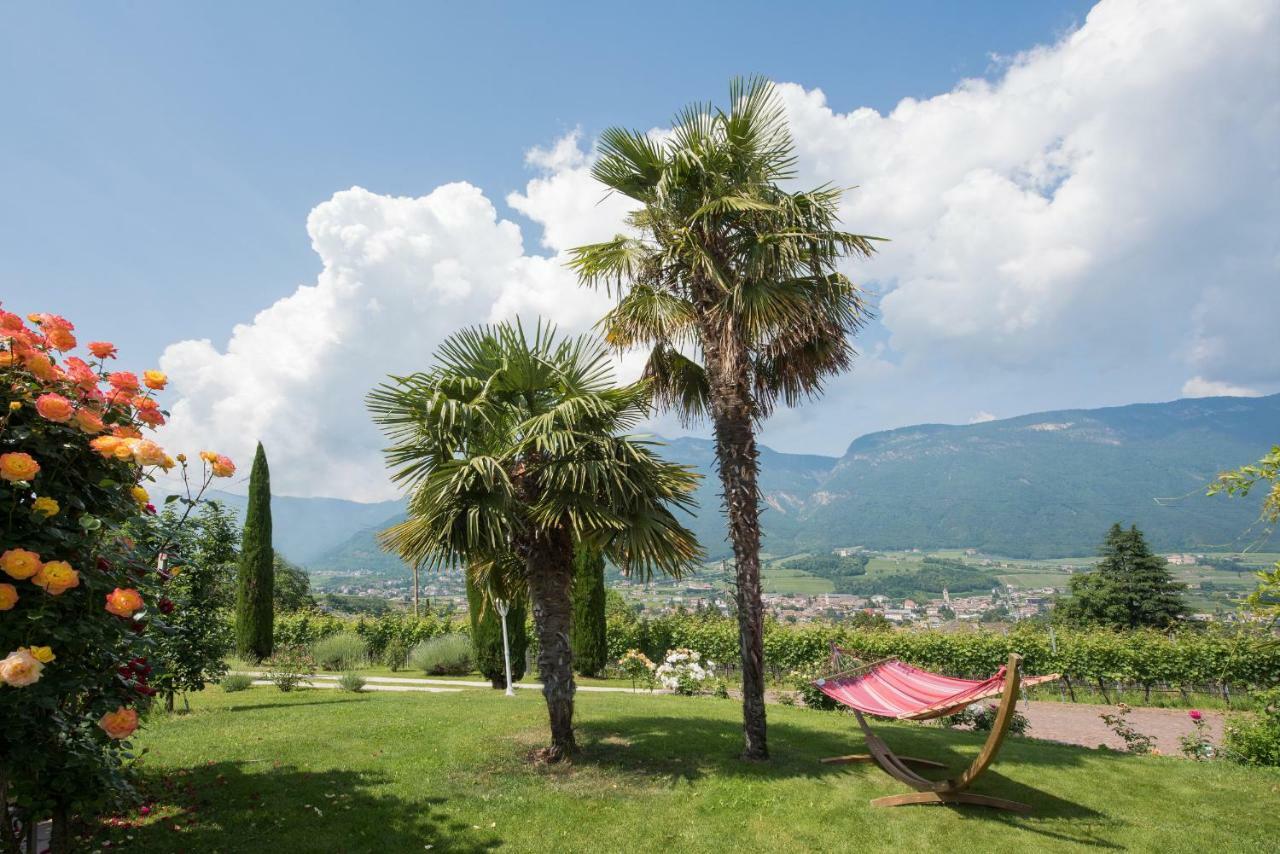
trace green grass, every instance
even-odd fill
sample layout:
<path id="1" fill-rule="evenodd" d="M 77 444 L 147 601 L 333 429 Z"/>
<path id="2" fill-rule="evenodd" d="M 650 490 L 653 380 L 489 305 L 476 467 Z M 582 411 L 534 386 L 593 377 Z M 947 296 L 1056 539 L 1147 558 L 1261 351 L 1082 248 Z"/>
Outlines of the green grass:
<path id="1" fill-rule="evenodd" d="M 769 709 L 772 762 L 748 765 L 735 758 L 740 745 L 739 708 L 732 702 L 710 698 L 581 694 L 576 722 L 583 751 L 573 765 L 552 767 L 530 763 L 528 753 L 545 742 L 546 713 L 540 696 L 531 691 L 509 699 L 493 691 L 443 695 L 293 693 L 257 688 L 231 695 L 213 691 L 194 697 L 190 715 L 153 716 L 140 742 L 148 751 L 143 764 L 154 811 L 139 827 L 104 831 L 130 851 L 271 852 L 364 851 L 537 852 L 1064 850 L 1092 847 L 1144 851 L 1269 851 L 1280 832 L 1280 816 L 1271 808 L 1280 790 L 1280 774 L 1219 763 L 1199 764 L 1172 758 L 1138 757 L 1014 739 L 978 790 L 1031 803 L 1036 813 L 1027 818 L 982 810 L 929 807 L 874 810 L 867 799 L 903 789 L 872 767 L 820 765 L 818 758 L 861 749 L 852 720 L 845 716 L 776 706 Z M 881 734 L 904 754 L 936 757 L 958 768 L 975 753 L 980 739 L 970 734 L 906 725 L 885 725 Z"/>

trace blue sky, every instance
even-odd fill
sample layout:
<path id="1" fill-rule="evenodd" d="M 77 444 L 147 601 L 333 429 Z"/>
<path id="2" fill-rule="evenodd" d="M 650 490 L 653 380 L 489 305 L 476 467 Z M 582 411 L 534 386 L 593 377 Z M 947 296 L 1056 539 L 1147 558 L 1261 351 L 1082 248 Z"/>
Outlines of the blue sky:
<path id="1" fill-rule="evenodd" d="M 651 3 L 643 7 L 596 4 L 33 3 L 0 5 L 0 298 L 9 310 L 60 312 L 76 322 L 82 340 L 113 339 L 131 368 L 159 365 L 172 375 L 167 446 L 217 448 L 246 459 L 258 438 L 267 443 L 280 492 L 375 499 L 390 495 L 361 396 L 385 374 L 422 368 L 443 336 L 460 325 L 543 314 L 572 332 L 588 329 L 605 305 L 577 288 L 562 264 L 566 248 L 616 233 L 626 211 L 589 179 L 593 137 L 610 124 L 661 130 L 686 102 L 722 99 L 731 75 L 761 72 L 778 83 L 796 142 L 801 183 L 857 186 L 840 208 L 847 228 L 892 237 L 875 260 L 847 269 L 871 293 L 880 317 L 857 341 L 864 357 L 816 403 L 772 417 L 763 439 L 778 449 L 838 454 L 860 433 L 926 421 L 960 423 L 1040 410 L 1280 390 L 1274 321 L 1280 310 L 1280 6 L 1269 0 L 1216 4 L 1158 0 L 1104 0 L 1098 3 Z M 678 425 L 659 417 L 650 428 L 671 435 Z"/>
<path id="2" fill-rule="evenodd" d="M 58 311 L 116 338 L 137 358 L 154 363 L 164 346 L 183 337 L 226 339 L 233 326 L 314 276 L 319 266 L 304 229 L 306 213 L 334 192 L 355 185 L 391 195 L 417 195 L 447 181 L 468 180 L 498 200 L 528 180 L 523 153 L 580 125 L 588 136 L 610 124 L 661 125 L 686 101 L 720 96 L 730 75 L 752 72 L 827 89 L 837 110 L 867 105 L 886 110 L 904 96 L 926 96 L 990 69 L 992 56 L 1051 40 L 1082 19 L 1087 3 L 825 3 L 787 14 L 774 3 L 738 3 L 729 16 L 715 3 L 581 4 L 473 3 L 265 3 L 176 4 L 137 3 L 5 4 L 0 10 L 0 109 L 9 132 L 0 134 L 0 177 L 12 202 L 0 208 L 0 279 L 13 306 Z M 126 334 L 142 304 L 154 322 Z"/>

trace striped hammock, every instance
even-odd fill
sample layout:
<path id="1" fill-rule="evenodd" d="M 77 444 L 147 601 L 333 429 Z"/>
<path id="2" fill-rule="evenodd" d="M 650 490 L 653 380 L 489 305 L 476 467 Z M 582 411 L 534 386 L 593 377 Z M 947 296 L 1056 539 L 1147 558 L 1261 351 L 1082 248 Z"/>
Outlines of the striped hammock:
<path id="1" fill-rule="evenodd" d="M 1004 690 L 1006 668 L 1002 666 L 995 675 L 985 680 L 971 680 L 948 677 L 913 667 L 895 659 L 886 659 L 849 674 L 816 680 L 813 684 L 834 700 L 853 709 L 880 717 L 911 720 L 926 720 L 952 714 L 971 704 L 990 697 L 999 696 Z M 1058 674 L 1042 676 L 1023 677 L 1019 684 L 1032 685 L 1059 679 Z"/>

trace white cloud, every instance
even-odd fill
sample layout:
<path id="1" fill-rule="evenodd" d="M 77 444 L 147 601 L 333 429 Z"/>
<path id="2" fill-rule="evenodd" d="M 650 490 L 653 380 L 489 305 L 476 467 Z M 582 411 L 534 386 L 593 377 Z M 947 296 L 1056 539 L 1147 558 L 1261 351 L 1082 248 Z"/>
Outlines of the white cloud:
<path id="1" fill-rule="evenodd" d="M 1181 390 L 1183 396 L 1193 398 L 1223 396 L 1238 397 L 1257 397 L 1262 396 L 1262 392 L 1250 388 L 1223 382 L 1209 380 L 1196 376 L 1186 381 Z"/>
<path id="2" fill-rule="evenodd" d="M 1280 350 L 1274 347 L 1274 319 L 1280 315 L 1280 86 L 1280 4 L 1259 0 L 1217 4 L 1148 0 L 1105 0 L 1070 36 L 1009 59 L 994 81 L 965 81 L 934 99 L 903 101 L 886 116 L 866 108 L 836 114 L 822 91 L 782 84 L 797 143 L 802 182 L 855 186 L 841 209 L 846 228 L 892 237 L 878 257 L 851 270 L 879 292 L 881 319 L 852 374 L 832 382 L 821 405 L 775 414 L 764 438 L 785 449 L 838 453 L 858 432 L 920 421 L 962 421 L 973 413 L 1112 404 L 1193 394 L 1280 388 Z M 630 207 L 590 179 L 592 152 L 576 131 L 526 157 L 536 176 L 505 202 L 540 227 L 542 255 L 528 252 L 519 225 L 500 218 L 491 202 L 471 184 L 448 184 L 421 198 L 395 198 L 353 188 L 314 209 L 307 226 L 324 268 L 317 279 L 234 329 L 224 350 L 207 341 L 179 342 L 162 358 L 179 396 L 167 441 L 173 447 L 217 447 L 247 462 L 256 438 L 265 442 L 279 492 L 373 498 L 387 496 L 377 434 L 364 411 L 363 394 L 384 375 L 424 367 L 437 342 L 458 326 L 516 316 L 547 315 L 572 330 L 585 329 L 605 310 L 606 297 L 579 290 L 562 262 L 565 248 L 613 236 Z M 628 376 L 639 370 L 635 359 L 622 360 Z"/>
<path id="3" fill-rule="evenodd" d="M 986 411 L 979 411 L 969 418 L 968 424 L 974 424 L 983 423 L 996 420 L 998 416 Z"/>
<path id="4" fill-rule="evenodd" d="M 525 255 L 518 226 L 498 217 L 493 205 L 473 185 L 448 184 L 421 198 L 388 197 L 357 188 L 338 193 L 312 211 L 306 227 L 324 267 L 315 284 L 304 286 L 234 329 L 224 351 L 207 340 L 181 342 L 168 347 L 161 361 L 178 396 L 164 440 L 171 448 L 214 447 L 247 464 L 256 440 L 263 440 L 273 471 L 273 485 L 281 494 L 320 494 L 368 500 L 390 496 L 379 451 L 383 442 L 371 424 L 363 403 L 364 395 L 388 374 L 424 369 L 434 348 L 448 333 L 462 326 L 514 317 L 545 316 L 572 330 L 586 329 L 605 309 L 604 297 L 582 292 L 558 259 Z"/>

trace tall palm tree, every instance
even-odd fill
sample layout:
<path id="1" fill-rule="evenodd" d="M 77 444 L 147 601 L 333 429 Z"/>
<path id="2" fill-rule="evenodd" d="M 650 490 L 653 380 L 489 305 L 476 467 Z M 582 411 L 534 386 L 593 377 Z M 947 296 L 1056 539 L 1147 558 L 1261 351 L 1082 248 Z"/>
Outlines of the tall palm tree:
<path id="1" fill-rule="evenodd" d="M 412 487 L 408 520 L 382 533 L 383 543 L 413 564 L 431 567 L 469 565 L 481 589 L 528 591 L 540 644 L 538 663 L 550 717 L 551 743 L 544 756 L 554 762 L 576 749 L 572 725 L 574 685 L 570 639 L 574 544 L 598 548 L 625 569 L 645 579 L 656 572 L 678 577 L 697 562 L 702 553 L 692 533 L 674 517 L 673 509 L 690 509 L 697 476 L 691 469 L 660 460 L 649 443 L 622 434 L 648 414 L 650 390 L 645 382 L 615 388 L 607 349 L 592 337 L 558 338 L 551 328 L 540 325 L 530 338 L 520 326 L 502 325 L 461 330 L 440 345 L 430 371 L 392 379 L 368 395 L 369 408 L 392 442 L 387 454 L 394 480 Z"/>
<path id="2" fill-rule="evenodd" d="M 854 353 L 848 340 L 869 315 L 859 290 L 837 269 L 843 256 L 871 256 L 875 238 L 839 231 L 836 209 L 842 191 L 826 186 L 799 193 L 779 186 L 793 175 L 795 156 L 784 110 L 768 80 L 733 80 L 727 111 L 695 103 L 678 114 L 668 138 L 617 128 L 604 132 L 593 176 L 608 188 L 642 203 L 628 219 L 635 235 L 573 249 L 570 263 L 585 284 L 605 287 L 620 300 L 600 323 L 609 344 L 621 349 L 643 346 L 650 349 L 645 373 L 659 402 L 689 421 L 711 416 L 729 535 L 735 556 L 744 700 L 744 758 L 768 758 L 763 690 L 763 626 L 759 566 L 759 505 L 756 430 L 780 400 L 789 406 L 820 393 L 824 378 L 849 368 Z"/>

